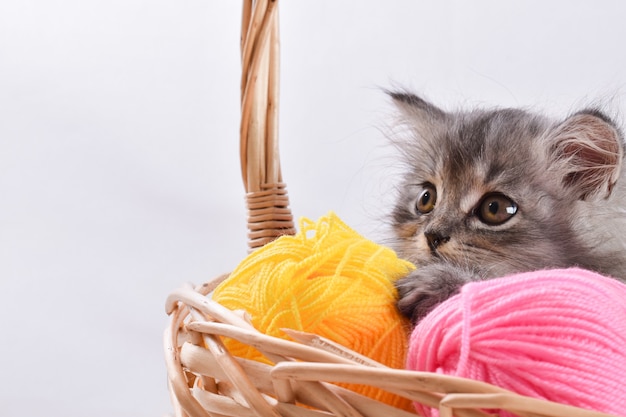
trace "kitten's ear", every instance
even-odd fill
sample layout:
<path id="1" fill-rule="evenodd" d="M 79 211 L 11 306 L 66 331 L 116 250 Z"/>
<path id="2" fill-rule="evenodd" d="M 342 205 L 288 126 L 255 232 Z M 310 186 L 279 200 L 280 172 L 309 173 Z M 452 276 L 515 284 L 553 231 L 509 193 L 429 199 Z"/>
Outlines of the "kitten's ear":
<path id="1" fill-rule="evenodd" d="M 605 199 L 609 196 L 620 174 L 624 151 L 621 134 L 608 117 L 597 111 L 591 110 L 575 114 L 556 126 L 550 134 L 552 142 L 552 160 L 561 171 L 564 185 L 573 190 L 577 194 L 579 199 L 584 200 L 604 194 Z"/>
<path id="2" fill-rule="evenodd" d="M 421 125 L 435 125 L 446 121 L 448 114 L 439 108 L 414 94 L 404 91 L 385 91 L 393 99 L 394 103 L 400 112 L 405 122 L 413 123 L 417 123 Z"/>

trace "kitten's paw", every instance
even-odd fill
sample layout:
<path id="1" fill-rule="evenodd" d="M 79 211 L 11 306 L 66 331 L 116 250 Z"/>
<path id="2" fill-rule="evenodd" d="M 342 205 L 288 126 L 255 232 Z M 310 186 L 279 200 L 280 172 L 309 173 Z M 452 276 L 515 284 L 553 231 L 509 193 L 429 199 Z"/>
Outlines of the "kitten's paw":
<path id="1" fill-rule="evenodd" d="M 463 284 L 478 279 L 472 272 L 447 264 L 433 264 L 418 268 L 405 277 L 399 280 L 395 284 L 399 294 L 398 308 L 400 312 L 411 320 L 414 326 L 417 323 L 439 304 L 459 292 Z"/>

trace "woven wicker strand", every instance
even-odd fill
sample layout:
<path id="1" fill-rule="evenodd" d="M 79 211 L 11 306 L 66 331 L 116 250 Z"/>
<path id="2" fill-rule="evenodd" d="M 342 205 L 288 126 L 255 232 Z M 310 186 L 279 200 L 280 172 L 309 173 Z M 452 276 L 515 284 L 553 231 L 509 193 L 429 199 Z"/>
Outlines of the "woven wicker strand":
<path id="1" fill-rule="evenodd" d="M 170 316 L 170 322 L 164 334 L 164 347 L 169 389 L 175 415 L 181 417 L 410 417 L 415 415 L 340 387 L 334 383 L 359 383 L 373 386 L 437 409 L 441 417 L 481 417 L 490 416 L 483 409 L 500 409 L 510 411 L 522 417 L 608 417 L 608 415 L 542 400 L 524 397 L 486 383 L 431 373 L 391 369 L 322 337 L 285 329 L 285 333 L 295 341 L 285 340 L 262 334 L 251 325 L 244 312 L 232 311 L 212 300 L 209 295 L 227 276 L 222 276 L 195 288 L 187 285 L 171 293 L 166 302 L 166 311 Z M 295 232 L 285 185 L 282 181 L 278 153 L 278 29 L 277 0 L 244 0 L 241 44 L 243 69 L 242 78 L 241 164 L 243 180 L 247 194 L 249 238 L 249 245 L 252 250 L 281 235 Z M 256 348 L 275 365 L 269 365 L 234 356 L 223 346 L 222 337 L 232 338 Z"/>
<path id="2" fill-rule="evenodd" d="M 249 246 L 251 250 L 260 247 L 282 235 L 295 233 L 293 218 L 289 205 L 289 201 L 281 173 L 278 144 L 279 59 L 279 42 L 277 4 L 277 0 L 245 0 L 243 10 L 241 47 L 242 59 L 241 101 L 242 111 L 240 134 L 240 154 L 243 180 L 246 191 L 248 212 Z"/>
<path id="3" fill-rule="evenodd" d="M 196 289 L 188 286 L 175 291 L 168 297 L 166 308 L 172 319 L 165 335 L 165 348 L 170 390 L 178 417 L 235 416 L 279 416 L 302 417 L 326 416 L 377 417 L 409 417 L 413 415 L 334 385 L 334 383 L 354 383 L 371 385 L 438 409 L 441 416 L 476 417 L 488 416 L 480 409 L 504 409 L 523 417 L 547 416 L 594 417 L 608 417 L 609 415 L 551 402 L 521 396 L 492 385 L 477 381 L 431 373 L 391 369 L 370 360 L 366 365 L 357 354 L 339 345 L 314 342 L 319 338 L 299 336 L 299 340 L 309 340 L 309 345 L 277 338 L 260 333 L 252 327 L 241 312 L 230 311 L 206 296 L 225 277 L 221 277 Z M 232 338 L 258 349 L 274 362 L 273 366 L 233 356 L 225 348 L 220 337 Z"/>

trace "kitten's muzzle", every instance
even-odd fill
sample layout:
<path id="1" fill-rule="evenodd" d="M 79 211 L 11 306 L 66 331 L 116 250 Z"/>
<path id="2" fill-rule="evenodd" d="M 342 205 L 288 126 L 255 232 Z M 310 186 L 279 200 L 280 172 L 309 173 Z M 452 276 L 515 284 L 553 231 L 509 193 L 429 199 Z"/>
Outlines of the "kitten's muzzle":
<path id="1" fill-rule="evenodd" d="M 450 240 L 450 236 L 444 236 L 438 233 L 426 232 L 424 235 L 432 252 L 436 251 L 438 247 L 446 243 Z"/>

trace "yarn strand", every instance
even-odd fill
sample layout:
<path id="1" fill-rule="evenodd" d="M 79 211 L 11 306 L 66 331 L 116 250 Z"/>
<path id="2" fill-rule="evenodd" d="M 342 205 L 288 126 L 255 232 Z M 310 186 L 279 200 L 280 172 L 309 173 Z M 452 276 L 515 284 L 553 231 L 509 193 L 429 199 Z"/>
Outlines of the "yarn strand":
<path id="1" fill-rule="evenodd" d="M 575 269 L 539 271 L 468 284 L 463 287 L 460 293 L 440 305 L 420 322 L 411 336 L 407 365 L 409 369 L 434 372 L 484 381 L 523 395 L 623 416 L 626 405 L 626 286 L 616 280 L 587 271 Z M 426 416 L 437 413 L 433 410 L 417 405 L 418 409 Z M 502 411 L 502 417 L 511 415 Z"/>
<path id="2" fill-rule="evenodd" d="M 266 334 L 281 338 L 288 338 L 282 329 L 291 329 L 320 335 L 387 366 L 395 368 L 404 368 L 408 346 L 408 323 L 398 312 L 395 305 L 398 294 L 392 282 L 414 270 L 414 265 L 401 259 L 390 249 L 376 244 L 359 235 L 331 212 L 315 222 L 305 218 L 300 220 L 300 232 L 293 236 L 283 236 L 250 254 L 214 292 L 213 299 L 230 310 L 246 310 L 255 328 Z M 368 386 L 347 385 L 352 390 L 406 410 L 414 410 L 408 399 Z M 225 340 L 225 345 L 234 355 L 264 362 L 271 362 L 255 349 L 233 340 Z"/>

